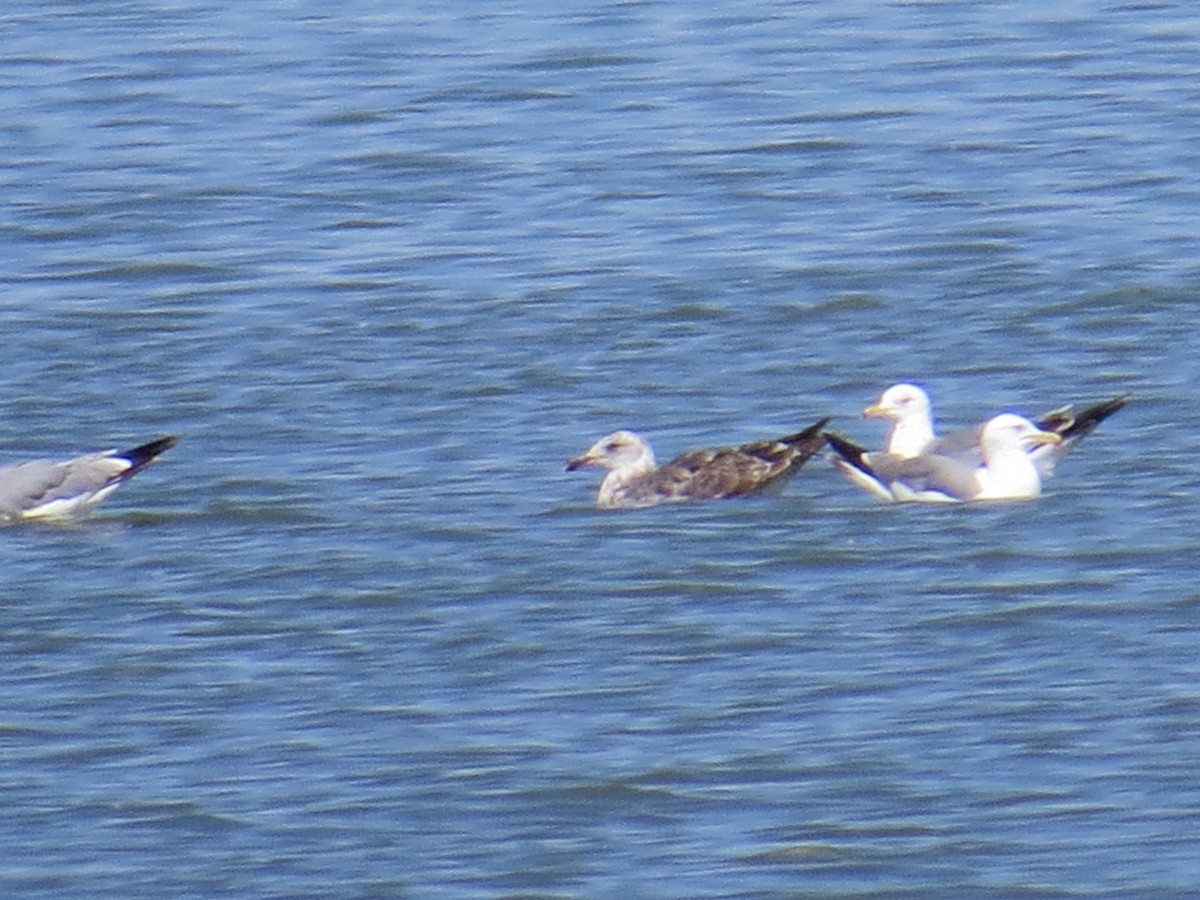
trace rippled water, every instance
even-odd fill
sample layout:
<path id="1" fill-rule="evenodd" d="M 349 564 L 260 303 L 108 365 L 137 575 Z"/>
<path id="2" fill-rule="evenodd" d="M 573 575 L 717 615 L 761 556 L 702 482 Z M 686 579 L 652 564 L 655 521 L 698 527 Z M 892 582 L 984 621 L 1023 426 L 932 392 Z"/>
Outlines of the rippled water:
<path id="1" fill-rule="evenodd" d="M 1195 489 L 1200 93 L 1194 80 L 1200 25 L 1188 4 L 783 3 L 431 4 L 14 3 L 0 13 L 0 189 L 3 458 L 68 454 L 178 432 L 184 441 L 79 529 L 11 528 L 1 534 L 0 888 L 20 897 L 1179 897 L 1200 882 L 1200 711 Z M 882 435 L 856 414 L 888 382 L 924 380 L 947 424 L 1130 393 L 1134 401 L 1072 454 L 1039 502 L 979 508 L 882 507 L 815 459 L 780 497 L 607 515 L 592 509 L 596 477 L 561 471 L 562 462 L 617 426 L 642 430 L 660 453 L 791 432 L 825 414 L 864 442 Z"/>

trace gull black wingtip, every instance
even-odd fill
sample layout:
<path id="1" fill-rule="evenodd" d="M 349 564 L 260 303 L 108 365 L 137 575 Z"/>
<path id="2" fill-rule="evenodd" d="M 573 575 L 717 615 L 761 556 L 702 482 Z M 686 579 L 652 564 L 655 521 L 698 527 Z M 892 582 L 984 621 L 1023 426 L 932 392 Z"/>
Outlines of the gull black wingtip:
<path id="1" fill-rule="evenodd" d="M 128 476 L 133 474 L 151 463 L 160 455 L 177 444 L 181 438 L 175 435 L 168 435 L 119 453 L 116 455 L 130 462 L 130 469 L 124 474 Z"/>
<path id="2" fill-rule="evenodd" d="M 824 432 L 823 436 L 837 456 L 831 457 L 835 463 L 850 465 L 872 478 L 880 480 L 874 469 L 866 459 L 867 452 L 866 448 L 835 432 Z"/>
<path id="3" fill-rule="evenodd" d="M 1097 424 L 1121 409 L 1132 399 L 1132 394 L 1127 393 L 1096 404 L 1082 411 L 1077 417 L 1078 421 L 1092 421 Z"/>
<path id="4" fill-rule="evenodd" d="M 831 421 L 833 417 L 825 417 L 799 432 L 778 439 L 778 444 L 793 445 L 810 442 L 817 438 L 819 442 L 813 449 L 813 453 L 825 444 L 826 437 L 822 432 L 826 425 Z"/>
<path id="5" fill-rule="evenodd" d="M 862 456 L 867 452 L 864 447 L 837 433 L 827 431 L 822 434 L 825 439 L 838 455 L 848 460 L 861 462 Z"/>
<path id="6" fill-rule="evenodd" d="M 1065 440 L 1075 439 L 1088 435 L 1106 419 L 1124 407 L 1132 398 L 1132 394 L 1124 394 L 1106 401 L 1095 404 L 1081 411 L 1067 427 L 1059 432 L 1061 437 Z"/>

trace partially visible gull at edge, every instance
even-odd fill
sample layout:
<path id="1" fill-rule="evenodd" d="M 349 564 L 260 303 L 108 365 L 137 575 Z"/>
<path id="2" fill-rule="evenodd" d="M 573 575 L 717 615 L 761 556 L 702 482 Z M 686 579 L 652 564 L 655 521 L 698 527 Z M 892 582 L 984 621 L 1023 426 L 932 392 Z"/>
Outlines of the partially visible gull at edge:
<path id="1" fill-rule="evenodd" d="M 77 521 L 89 513 L 124 482 L 149 465 L 161 454 L 178 442 L 176 436 L 167 436 L 125 451 L 110 450 L 81 456 L 65 461 L 33 460 L 0 467 L 0 523 L 12 523 L 24 520 L 67 522 Z"/>
<path id="2" fill-rule="evenodd" d="M 887 501 L 950 502 L 1031 499 L 1041 493 L 1041 474 L 1029 451 L 1038 446 L 1060 446 L 1064 439 L 1054 432 L 1041 430 L 1032 421 L 1007 412 L 986 422 L 980 434 L 983 465 L 944 455 L 927 455 L 908 457 L 886 452 L 871 452 L 836 434 L 826 435 L 834 451 L 833 462 L 853 483 Z"/>
<path id="3" fill-rule="evenodd" d="M 935 431 L 931 399 L 923 389 L 914 384 L 900 383 L 887 388 L 875 403 L 863 410 L 863 416 L 889 419 L 891 423 L 884 449 L 887 453 L 906 458 L 933 454 L 981 464 L 983 459 L 980 437 L 985 423 L 938 437 Z M 1034 445 L 1029 451 L 1043 479 L 1052 475 L 1056 464 L 1076 443 L 1089 434 L 1103 421 L 1128 403 L 1128 394 L 1087 407 L 1075 415 L 1071 406 L 1067 405 L 1041 415 L 1033 420 L 1040 430 L 1056 433 L 1062 439 L 1059 443 Z"/>
<path id="4" fill-rule="evenodd" d="M 568 461 L 566 469 L 570 471 L 586 466 L 595 466 L 607 470 L 599 489 L 596 506 L 604 509 L 648 507 L 666 503 L 726 498 L 760 493 L 780 486 L 825 445 L 827 437 L 821 432 L 830 419 L 824 418 L 800 432 L 774 440 L 767 440 L 729 447 L 701 449 L 683 453 L 662 466 L 657 466 L 653 451 L 644 439 L 629 431 L 618 431 L 599 440 L 585 453 Z"/>

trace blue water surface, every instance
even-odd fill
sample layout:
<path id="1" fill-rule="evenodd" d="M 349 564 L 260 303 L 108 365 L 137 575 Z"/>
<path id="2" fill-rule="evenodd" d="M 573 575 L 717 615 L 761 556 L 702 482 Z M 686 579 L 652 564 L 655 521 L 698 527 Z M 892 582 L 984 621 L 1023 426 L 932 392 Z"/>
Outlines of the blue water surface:
<path id="1" fill-rule="evenodd" d="M 393 897 L 1175 898 L 1200 884 L 1200 590 L 1196 588 L 1200 250 L 1200 22 L 1189 3 L 841 2 L 283 3 L 10 1 L 0 14 L 1 457 L 64 456 L 177 432 L 183 441 L 78 528 L 9 528 L 0 534 L 0 893 L 22 898 Z M 781 496 L 608 514 L 592 508 L 597 475 L 562 472 L 563 462 L 618 426 L 643 432 L 660 454 L 790 433 L 828 414 L 852 438 L 878 445 L 882 427 L 857 415 L 888 384 L 905 378 L 927 385 L 946 426 L 1130 393 L 1131 403 L 1071 454 L 1037 502 L 983 506 L 882 506 L 815 458 Z"/>

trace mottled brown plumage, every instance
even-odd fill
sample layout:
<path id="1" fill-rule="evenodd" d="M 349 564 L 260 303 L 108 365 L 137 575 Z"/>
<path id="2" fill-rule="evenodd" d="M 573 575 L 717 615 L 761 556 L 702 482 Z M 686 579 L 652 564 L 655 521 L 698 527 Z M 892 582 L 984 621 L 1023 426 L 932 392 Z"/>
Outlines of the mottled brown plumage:
<path id="1" fill-rule="evenodd" d="M 601 439 L 584 454 L 567 462 L 568 471 L 591 465 L 608 469 L 599 489 L 597 504 L 602 508 L 632 508 L 695 500 L 718 499 L 758 493 L 780 486 L 826 444 L 822 430 L 828 421 L 827 417 L 796 434 L 737 446 L 700 449 L 683 453 L 661 467 L 656 466 L 653 452 L 647 442 L 632 432 L 620 431 Z"/>

